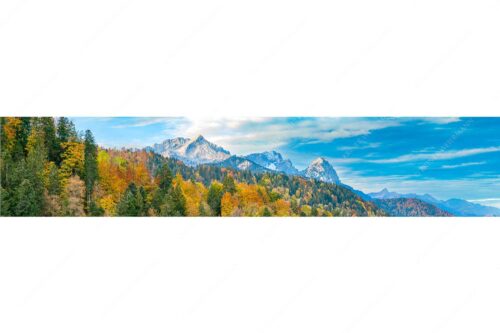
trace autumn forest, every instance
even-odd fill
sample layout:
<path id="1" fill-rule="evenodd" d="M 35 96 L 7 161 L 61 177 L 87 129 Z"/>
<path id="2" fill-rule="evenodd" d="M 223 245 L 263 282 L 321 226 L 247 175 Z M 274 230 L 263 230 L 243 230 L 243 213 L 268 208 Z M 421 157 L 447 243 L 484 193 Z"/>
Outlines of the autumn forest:
<path id="1" fill-rule="evenodd" d="M 0 161 L 1 179 L 1 201 L 0 212 L 2 216 L 360 216 L 385 215 L 384 211 L 373 204 L 363 200 L 352 192 L 338 185 L 279 173 L 256 173 L 211 165 L 187 166 L 181 161 L 161 156 L 149 151 L 133 149 L 105 149 L 98 146 L 91 131 L 79 132 L 68 118 L 34 117 L 1 117 L 1 157 Z"/>

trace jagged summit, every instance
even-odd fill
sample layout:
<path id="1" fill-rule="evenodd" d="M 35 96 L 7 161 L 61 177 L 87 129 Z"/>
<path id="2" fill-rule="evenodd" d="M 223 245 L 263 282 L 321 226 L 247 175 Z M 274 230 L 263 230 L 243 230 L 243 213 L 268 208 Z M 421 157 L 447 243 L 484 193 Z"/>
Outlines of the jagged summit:
<path id="1" fill-rule="evenodd" d="M 170 157 L 177 158 L 185 162 L 186 164 L 193 165 L 223 161 L 231 156 L 230 152 L 219 146 L 206 140 L 202 135 L 198 135 L 194 140 L 180 137 L 166 140 L 160 144 L 156 144 L 152 146 L 153 151 L 166 157 Z"/>
<path id="2" fill-rule="evenodd" d="M 368 195 L 373 198 L 376 199 L 393 199 L 403 197 L 403 195 L 399 193 L 395 192 L 391 192 L 386 188 L 384 188 L 384 189 L 378 192 L 369 193 Z"/>
<path id="3" fill-rule="evenodd" d="M 319 157 L 317 158 L 310 163 L 313 164 L 321 164 L 327 162 L 325 163 L 330 163 L 323 157 Z"/>
<path id="4" fill-rule="evenodd" d="M 198 142 L 207 141 L 204 137 L 203 135 L 199 134 L 194 141 L 194 142 Z"/>
<path id="5" fill-rule="evenodd" d="M 326 182 L 339 184 L 340 180 L 335 170 L 331 165 L 326 159 L 322 157 L 318 157 L 310 163 L 310 164 L 302 173 L 305 177 L 312 178 L 322 181 Z"/>
<path id="6" fill-rule="evenodd" d="M 258 164 L 267 169 L 275 171 L 283 172 L 287 174 L 298 174 L 298 170 L 293 166 L 292 162 L 288 159 L 284 159 L 281 154 L 275 151 L 268 151 L 260 153 L 256 153 L 245 156 L 245 158 L 257 164 Z"/>

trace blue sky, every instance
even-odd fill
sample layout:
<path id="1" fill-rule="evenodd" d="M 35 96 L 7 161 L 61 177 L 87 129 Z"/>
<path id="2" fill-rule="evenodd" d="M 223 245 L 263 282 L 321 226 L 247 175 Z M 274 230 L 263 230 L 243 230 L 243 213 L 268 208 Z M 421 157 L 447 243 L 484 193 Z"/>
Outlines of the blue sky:
<path id="1" fill-rule="evenodd" d="M 72 118 L 78 130 L 91 129 L 100 145 L 108 147 L 132 147 L 139 148 L 177 136 L 192 137 L 202 134 L 209 140 L 227 149 L 234 154 L 241 155 L 269 150 L 277 150 L 292 161 L 299 169 L 306 167 L 309 162 L 320 155 L 327 158 L 337 171 L 343 182 L 366 192 L 377 191 L 385 187 L 397 192 L 429 193 L 441 199 L 457 197 L 500 207 L 500 118 L 301 118 L 254 118 L 222 119 L 186 118 L 152 118 L 114 117 L 110 118 Z"/>

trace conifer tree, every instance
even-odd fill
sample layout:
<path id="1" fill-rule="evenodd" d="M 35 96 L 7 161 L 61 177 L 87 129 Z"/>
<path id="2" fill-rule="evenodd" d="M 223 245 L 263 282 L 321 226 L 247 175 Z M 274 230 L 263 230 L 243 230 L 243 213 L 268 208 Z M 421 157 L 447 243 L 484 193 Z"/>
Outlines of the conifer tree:
<path id="1" fill-rule="evenodd" d="M 171 188 L 172 184 L 173 177 L 169 167 L 166 163 L 163 163 L 160 168 L 157 172 L 156 176 L 158 183 L 158 187 L 153 195 L 153 199 L 151 204 L 154 210 L 159 214 L 161 214 L 162 205 L 164 204 L 166 196 Z"/>
<path id="2" fill-rule="evenodd" d="M 85 184 L 86 190 L 86 203 L 87 209 L 91 206 L 91 202 L 92 194 L 94 187 L 96 181 L 98 177 L 97 154 L 97 146 L 95 143 L 94 138 L 90 130 L 85 131 L 84 152 L 84 157 L 83 176 Z"/>
<path id="3" fill-rule="evenodd" d="M 271 213 L 267 206 L 264 208 L 263 215 L 265 217 L 269 217 L 273 215 Z"/>
<path id="4" fill-rule="evenodd" d="M 122 196 L 118 204 L 117 203 L 117 208 L 116 212 L 118 216 L 140 216 L 140 203 L 138 199 L 138 193 L 136 185 L 132 181 Z"/>
<path id="5" fill-rule="evenodd" d="M 236 191 L 236 187 L 234 179 L 231 175 L 227 175 L 224 177 L 223 184 L 223 191 L 225 192 L 229 192 L 230 194 L 234 194 Z"/>
<path id="6" fill-rule="evenodd" d="M 60 117 L 58 120 L 57 127 L 57 136 L 60 143 L 68 142 L 69 140 L 70 135 L 69 130 L 70 132 L 70 127 L 68 118 L 64 117 Z"/>
<path id="7" fill-rule="evenodd" d="M 10 207 L 10 204 L 9 195 L 8 191 L 1 186 L 0 187 L 0 216 L 11 216 L 12 214 Z"/>
<path id="8" fill-rule="evenodd" d="M 40 216 L 42 212 L 43 206 L 37 194 L 37 190 L 34 185 L 30 181 L 29 179 L 24 179 L 19 186 L 16 191 L 14 213 L 15 216 Z"/>
<path id="9" fill-rule="evenodd" d="M 20 156 L 26 156 L 27 153 L 26 148 L 31 129 L 31 118 L 29 117 L 21 117 L 21 123 L 19 131 L 17 136 L 17 140 L 18 140 L 20 145 L 22 148 L 22 155 Z"/>
<path id="10" fill-rule="evenodd" d="M 45 149 L 47 150 L 47 156 L 49 161 L 52 161 L 59 165 L 60 163 L 60 148 L 58 140 L 56 136 L 56 129 L 53 117 L 43 117 L 40 119 L 41 127 L 43 133 Z"/>
<path id="11" fill-rule="evenodd" d="M 27 144 L 27 148 L 28 154 L 26 158 L 26 166 L 24 179 L 21 183 L 22 189 L 18 189 L 17 194 L 18 205 L 16 209 L 16 214 L 20 214 L 26 216 L 30 216 L 34 215 L 41 216 L 43 212 L 44 204 L 44 167 L 47 160 L 47 151 L 45 147 L 43 131 L 39 128 L 32 128 Z M 18 202 L 29 198 L 31 200 L 31 204 L 22 203 Z M 24 214 L 22 211 L 23 207 L 28 210 Z M 31 193 L 27 193 L 28 188 Z"/>
<path id="12" fill-rule="evenodd" d="M 223 194 L 223 187 L 220 183 L 216 182 L 212 182 L 208 191 L 207 198 L 207 202 L 211 209 L 214 214 L 214 215 L 219 216 L 221 215 L 221 201 Z"/>
<path id="13" fill-rule="evenodd" d="M 157 174 L 157 176 L 159 183 L 159 187 L 160 189 L 165 191 L 169 189 L 171 187 L 173 178 L 172 173 L 170 169 L 167 164 L 163 164 L 159 170 Z"/>
<path id="14" fill-rule="evenodd" d="M 186 200 L 182 191 L 179 184 L 174 185 L 176 186 L 171 187 L 165 199 L 164 203 L 161 208 L 161 216 L 186 216 Z"/>

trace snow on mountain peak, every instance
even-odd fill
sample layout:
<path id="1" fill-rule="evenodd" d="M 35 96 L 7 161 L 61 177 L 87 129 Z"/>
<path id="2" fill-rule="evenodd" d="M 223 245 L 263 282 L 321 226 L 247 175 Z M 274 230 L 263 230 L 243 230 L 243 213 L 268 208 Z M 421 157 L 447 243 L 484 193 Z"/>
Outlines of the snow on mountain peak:
<path id="1" fill-rule="evenodd" d="M 321 157 L 319 157 L 317 158 L 310 163 L 315 165 L 319 164 L 328 163 L 328 162 L 325 158 Z"/>
<path id="2" fill-rule="evenodd" d="M 215 144 L 208 141 L 200 134 L 195 140 L 180 137 L 166 140 L 159 144 L 153 145 L 153 151 L 167 157 L 171 157 L 179 159 L 190 165 L 193 165 L 223 161 L 231 156 L 230 152 Z"/>
<path id="3" fill-rule="evenodd" d="M 276 171 L 283 172 L 287 174 L 298 174 L 298 170 L 293 166 L 292 162 L 288 159 L 284 159 L 282 155 L 278 152 L 274 151 L 267 151 L 260 153 L 256 153 L 245 156 L 245 158 L 265 168 Z"/>
<path id="4" fill-rule="evenodd" d="M 309 178 L 311 178 L 326 182 L 339 184 L 340 180 L 335 170 L 327 160 L 323 157 L 319 157 L 312 161 L 310 165 L 303 171 L 303 175 Z"/>

